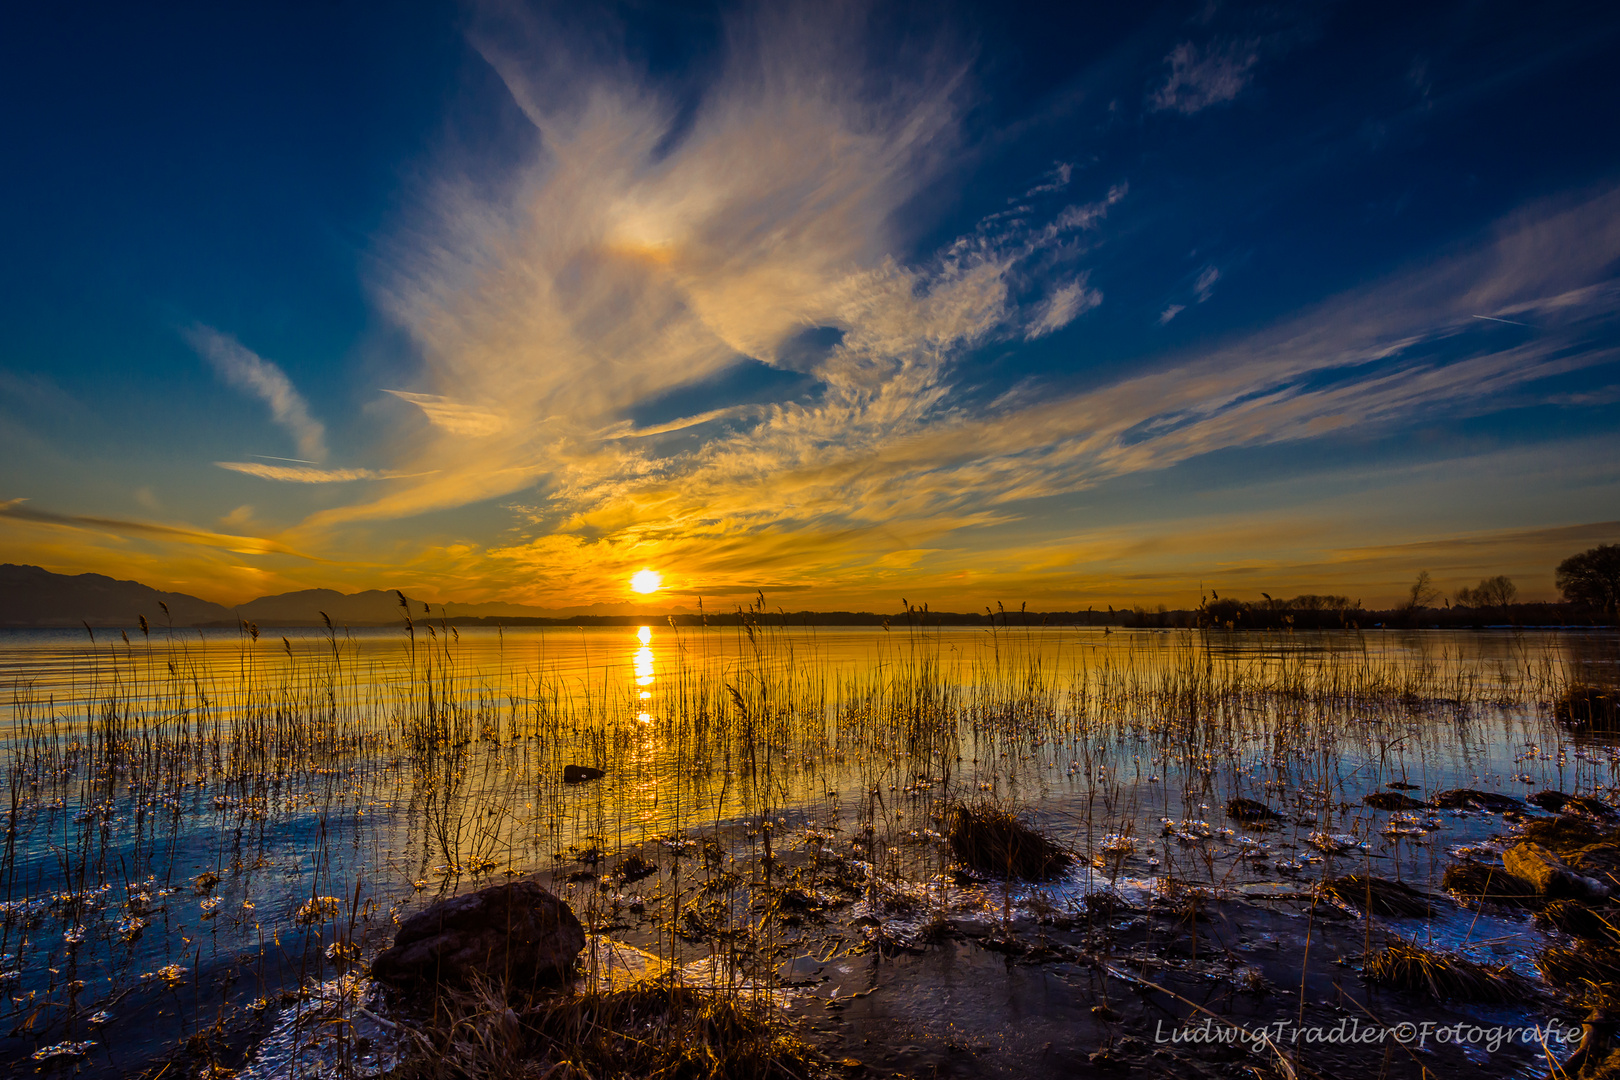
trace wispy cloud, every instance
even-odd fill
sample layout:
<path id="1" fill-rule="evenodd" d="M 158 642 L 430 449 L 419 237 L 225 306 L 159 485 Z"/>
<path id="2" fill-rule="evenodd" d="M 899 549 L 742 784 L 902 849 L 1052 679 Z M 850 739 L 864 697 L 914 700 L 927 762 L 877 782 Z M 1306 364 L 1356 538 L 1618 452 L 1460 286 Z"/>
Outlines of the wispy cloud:
<path id="1" fill-rule="evenodd" d="M 326 469 L 308 466 L 279 466 L 253 462 L 218 461 L 214 463 L 220 468 L 268 480 L 298 483 L 333 483 L 360 480 L 393 479 L 408 477 L 413 474 L 357 468 L 342 468 Z"/>
<path id="2" fill-rule="evenodd" d="M 310 558 L 276 541 L 258 537 L 217 533 L 212 531 L 107 517 L 64 514 L 29 507 L 27 498 L 14 498 L 0 501 L 0 517 L 66 528 L 150 537 L 161 540 L 225 549 L 241 554 L 282 554 Z"/>
<path id="3" fill-rule="evenodd" d="M 1234 100 L 1250 80 L 1252 71 L 1259 58 L 1258 44 L 1253 41 L 1234 41 L 1223 43 L 1209 43 L 1201 48 L 1189 41 L 1176 45 L 1164 59 L 1170 68 L 1166 82 L 1150 96 L 1150 105 L 1157 110 L 1172 110 L 1191 115 L 1209 107 Z"/>
<path id="4" fill-rule="evenodd" d="M 324 460 L 326 453 L 324 427 L 310 415 L 309 406 L 279 366 L 262 358 L 240 344 L 235 338 L 207 326 L 197 325 L 185 331 L 185 337 L 195 350 L 208 361 L 227 383 L 259 398 L 270 407 L 272 420 L 292 436 L 300 455 L 316 461 Z"/>
<path id="5" fill-rule="evenodd" d="M 1037 309 L 1034 318 L 1025 334 L 1026 340 L 1032 340 L 1053 332 L 1067 325 L 1084 312 L 1100 305 L 1103 299 L 1101 291 L 1087 287 L 1084 275 L 1080 279 L 1059 285 Z"/>
<path id="6" fill-rule="evenodd" d="M 1193 291 L 1196 302 L 1203 303 L 1209 300 L 1213 293 L 1213 289 L 1221 276 L 1221 272 L 1217 267 L 1210 265 L 1202 269 L 1195 280 L 1193 286 Z"/>
<path id="7" fill-rule="evenodd" d="M 627 444 L 623 424 L 638 405 L 715 377 L 749 357 L 815 379 L 817 405 L 786 402 L 736 412 L 723 400 L 703 416 L 782 434 L 792 446 L 842 455 L 923 426 L 946 404 L 945 372 L 963 350 L 990 339 L 1041 336 L 1067 325 L 1103 299 L 1074 261 L 1079 244 L 1127 194 L 1119 184 L 1091 202 L 1060 203 L 1037 220 L 993 222 L 920 262 L 900 260 L 892 215 L 934 177 L 956 136 L 960 68 L 924 62 L 912 77 L 874 86 L 847 56 L 836 26 L 755 22 L 734 28 L 731 62 L 677 137 L 675 106 L 616 62 L 595 67 L 552 53 L 547 35 L 509 26 L 473 36 L 541 135 L 544 151 L 504 188 L 508 196 L 494 203 L 449 180 L 433 192 L 427 219 L 389 254 L 395 273 L 381 285 L 386 302 L 419 342 L 425 365 L 419 386 L 389 392 L 420 407 L 436 428 L 398 466 L 435 475 L 316 517 L 310 527 L 420 512 L 513 493 L 543 478 L 557 502 L 592 501 L 601 490 L 707 468 L 708 448 L 678 459 L 643 439 Z M 1014 298 L 1035 262 L 1063 274 L 1028 304 Z M 799 344 L 807 330 L 831 331 L 837 343 L 807 360 Z"/>
<path id="8" fill-rule="evenodd" d="M 1084 313 L 1104 301 L 1084 262 L 1129 194 L 1126 184 L 1036 209 L 1077 182 L 1067 169 L 935 253 L 907 256 L 894 213 L 935 178 L 963 111 L 955 69 L 938 64 L 877 93 L 821 30 L 789 35 L 752 26 L 734 32 L 729 65 L 686 116 L 620 63 L 590 65 L 509 33 L 476 38 L 539 134 L 542 150 L 503 185 L 444 183 L 432 191 L 421 223 L 389 251 L 381 295 L 418 344 L 424 365 L 414 388 L 388 392 L 421 408 L 432 427 L 398 445 L 388 483 L 310 517 L 294 535 L 319 539 L 352 522 L 385 520 L 530 492 L 510 539 L 457 557 L 458 572 L 483 558 L 583 600 L 628 562 L 653 556 L 684 569 L 693 587 L 756 572 L 783 583 L 875 581 L 954 531 L 1018 521 L 1031 502 L 1177 464 L 1215 451 L 1312 439 L 1343 429 L 1403 423 L 1422 412 L 1469 415 L 1545 397 L 1536 382 L 1615 359 L 1601 332 L 1614 307 L 1605 267 L 1620 253 L 1620 196 L 1524 214 L 1465 251 L 1353 292 L 1265 330 L 1158 362 L 1078 394 L 1056 384 L 997 395 L 959 389 L 957 362 L 971 350 L 1064 332 L 1083 346 Z M 814 392 L 756 404 L 715 399 L 681 419 L 636 426 L 631 417 L 719 379 L 747 357 L 812 380 Z M 1163 93 L 1164 107 L 1193 111 L 1237 94 L 1255 61 L 1241 49 L 1201 53 L 1187 48 Z M 1492 339 L 1474 313 L 1535 324 L 1530 339 Z M 1187 302 L 1208 300 L 1221 276 L 1213 264 L 1199 272 Z"/>
<path id="9" fill-rule="evenodd" d="M 385 392 L 419 407 L 430 422 L 452 435 L 485 436 L 497 434 L 507 426 L 507 418 L 499 411 L 458 402 L 444 396 L 385 389 Z"/>

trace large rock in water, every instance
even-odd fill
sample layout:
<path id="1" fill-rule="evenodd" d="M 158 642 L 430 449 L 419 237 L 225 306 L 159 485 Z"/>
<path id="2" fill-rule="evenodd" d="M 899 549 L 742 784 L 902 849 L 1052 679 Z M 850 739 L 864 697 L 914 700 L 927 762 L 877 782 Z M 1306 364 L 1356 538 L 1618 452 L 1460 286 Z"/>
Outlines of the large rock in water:
<path id="1" fill-rule="evenodd" d="M 441 901 L 401 923 L 393 946 L 378 956 L 371 967 L 374 978 L 395 984 L 426 983 L 465 985 L 477 976 L 517 984 L 557 979 L 567 972 L 586 943 L 583 927 L 568 905 L 534 881 L 525 879 Z"/>
<path id="2" fill-rule="evenodd" d="M 1610 890 L 1599 881 L 1576 873 L 1566 865 L 1551 850 L 1532 842 L 1522 842 L 1504 853 L 1504 867 L 1509 875 L 1532 884 L 1538 893 L 1551 897 L 1572 897 L 1589 900 L 1602 900 L 1609 896 Z"/>

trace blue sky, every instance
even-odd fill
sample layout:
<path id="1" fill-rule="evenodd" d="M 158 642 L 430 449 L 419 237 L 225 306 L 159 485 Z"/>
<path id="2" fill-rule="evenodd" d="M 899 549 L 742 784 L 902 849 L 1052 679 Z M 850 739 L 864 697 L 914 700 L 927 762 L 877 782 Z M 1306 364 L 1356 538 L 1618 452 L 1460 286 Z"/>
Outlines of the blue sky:
<path id="1" fill-rule="evenodd" d="M 1620 537 L 1615 418 L 1620 277 L 1620 87 L 1605 63 L 1620 40 L 1620 13 L 1598 4 L 1263 5 L 380 5 L 308 4 L 24 11 L 0 45 L 7 258 L 0 262 L 0 559 L 133 578 L 229 602 L 300 587 L 405 587 L 439 600 L 506 600 L 560 609 L 623 604 L 631 570 L 663 572 L 663 605 L 727 604 L 762 587 L 787 607 L 888 608 L 901 596 L 960 611 L 1003 600 L 1048 609 L 1140 603 L 1196 604 L 1201 589 L 1392 599 L 1421 568 L 1450 589 L 1508 572 L 1529 596 L 1551 596 L 1552 567 L 1566 554 Z"/>

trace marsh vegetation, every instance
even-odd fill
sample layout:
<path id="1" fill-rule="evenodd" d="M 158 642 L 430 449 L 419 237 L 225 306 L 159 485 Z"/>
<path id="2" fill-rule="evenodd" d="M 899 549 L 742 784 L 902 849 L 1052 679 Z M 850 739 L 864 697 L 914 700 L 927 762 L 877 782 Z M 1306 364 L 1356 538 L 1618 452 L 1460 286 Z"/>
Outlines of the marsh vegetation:
<path id="1" fill-rule="evenodd" d="M 1607 800 L 1615 787 L 1616 750 L 1590 708 L 1616 684 L 1613 636 L 1556 634 L 1119 632 L 1050 627 L 799 629 L 758 625 L 578 631 L 465 631 L 411 614 L 398 631 L 291 634 L 164 632 L 14 635 L 4 645 L 6 833 L 0 864 L 0 964 L 6 1064 L 104 1077 L 170 1069 L 169 1075 L 800 1075 L 829 1070 L 930 1068 L 945 1075 L 1040 1074 L 1051 1052 L 1189 1069 L 1143 1049 L 1146 1019 L 1307 1013 L 1335 994 L 1364 1010 L 1509 1008 L 1528 1023 L 1569 1008 L 1538 967 L 1569 935 L 1499 889 L 1501 841 L 1524 796 L 1541 789 Z M 399 921 L 434 898 L 532 874 L 569 902 L 591 935 L 575 984 L 529 995 L 489 985 L 401 1002 L 365 977 Z M 1064 1001 L 1009 1035 L 1005 1017 L 1037 974 L 1064 986 Z M 1302 1076 L 1311 1053 L 1273 1048 L 1254 1067 Z M 1403 792 L 1412 805 L 1381 809 L 1376 792 Z M 601 771 L 600 778 L 564 783 L 568 765 Z M 1493 1058 L 1505 1075 L 1535 1055 Z"/>

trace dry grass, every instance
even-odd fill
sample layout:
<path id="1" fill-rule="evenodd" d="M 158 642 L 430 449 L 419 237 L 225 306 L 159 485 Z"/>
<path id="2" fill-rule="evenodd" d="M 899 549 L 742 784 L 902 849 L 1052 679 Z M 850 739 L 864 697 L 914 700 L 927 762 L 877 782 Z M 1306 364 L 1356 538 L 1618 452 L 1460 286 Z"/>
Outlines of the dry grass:
<path id="1" fill-rule="evenodd" d="M 1368 875 L 1356 874 L 1326 880 L 1318 887 L 1321 894 L 1368 914 L 1383 916 L 1412 917 L 1429 917 L 1435 914 L 1435 909 L 1425 896 L 1405 884 Z"/>
<path id="2" fill-rule="evenodd" d="M 550 1080 L 711 1080 L 803 1080 L 829 1072 L 826 1061 L 790 1028 L 765 994 L 723 993 L 657 980 L 615 990 L 559 991 L 511 1001 L 501 988 L 487 985 L 442 1000 L 439 1015 L 413 1033 L 416 1050 L 389 1075 L 405 1080 L 501 1080 L 544 1077 Z"/>
<path id="3" fill-rule="evenodd" d="M 1263 803 L 1253 799 L 1238 797 L 1234 797 L 1226 803 L 1226 812 L 1231 819 L 1246 823 L 1257 823 L 1283 820 L 1281 816 Z"/>
<path id="4" fill-rule="evenodd" d="M 1580 1000 L 1590 1003 L 1612 1006 L 1620 1003 L 1620 954 L 1610 950 L 1583 945 L 1575 949 L 1553 946 L 1544 950 L 1538 959 L 1538 965 L 1546 981 L 1555 987 L 1573 994 Z"/>
<path id="5" fill-rule="evenodd" d="M 1489 966 L 1396 939 L 1384 948 L 1366 956 L 1362 974 L 1369 981 L 1401 990 L 1426 994 L 1438 1000 L 1456 1000 L 1497 1003 L 1523 1001 L 1533 996 L 1533 986 L 1506 966 Z"/>
<path id="6" fill-rule="evenodd" d="M 1490 904 L 1534 910 L 1539 909 L 1545 902 L 1530 884 L 1507 874 L 1504 869 L 1472 862 L 1464 862 L 1450 865 L 1444 873 L 1441 887 L 1466 907 L 1476 908 L 1484 904 Z"/>
<path id="7" fill-rule="evenodd" d="M 1571 726 L 1596 731 L 1612 732 L 1620 729 L 1620 694 L 1612 689 L 1585 685 L 1569 686 L 1555 700 L 1553 705 L 1554 715 L 1561 721 Z"/>
<path id="8" fill-rule="evenodd" d="M 1067 850 L 1029 825 L 1011 810 L 996 802 L 982 800 L 957 806 L 951 812 L 948 839 L 952 855 L 965 867 L 980 873 L 1030 880 L 1043 880 L 1055 876 L 1072 863 L 1073 857 Z"/>
<path id="9" fill-rule="evenodd" d="M 1577 937 L 1612 946 L 1620 944 L 1620 919 L 1612 909 L 1597 909 L 1585 903 L 1572 900 L 1558 900 L 1549 903 L 1536 917 L 1537 924 Z"/>

